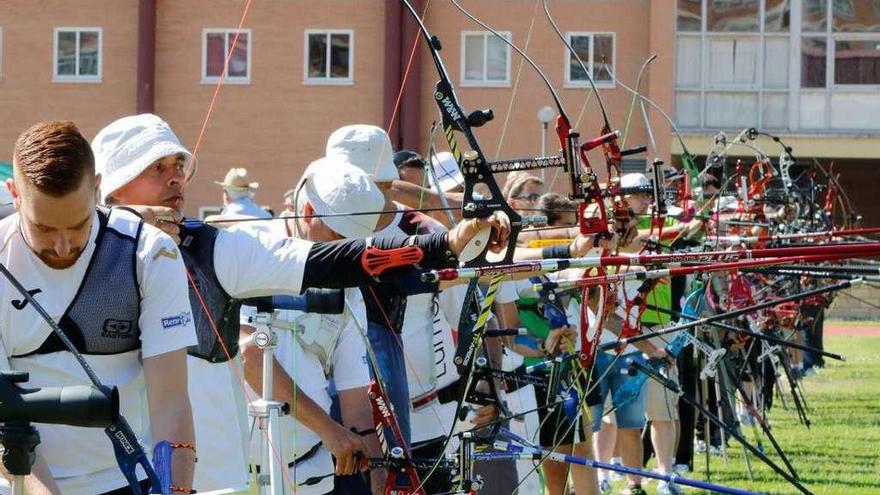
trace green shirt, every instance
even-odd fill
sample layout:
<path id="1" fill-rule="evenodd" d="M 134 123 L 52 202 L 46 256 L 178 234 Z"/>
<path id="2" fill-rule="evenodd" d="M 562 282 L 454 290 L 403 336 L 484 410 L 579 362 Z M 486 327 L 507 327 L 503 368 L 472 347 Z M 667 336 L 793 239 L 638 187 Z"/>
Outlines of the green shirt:
<path id="1" fill-rule="evenodd" d="M 672 306 L 672 297 L 671 286 L 668 279 L 660 279 L 655 283 L 654 288 L 647 296 L 646 300 L 648 305 L 654 306 L 665 309 L 671 310 Z M 649 309 L 646 309 L 642 315 L 641 322 L 648 325 L 665 324 L 671 322 L 670 314 Z M 647 216 L 640 216 L 637 220 L 637 228 L 641 229 L 649 229 L 651 225 L 651 218 Z M 667 216 L 664 221 L 664 227 L 672 226 L 676 223 L 675 219 Z"/>

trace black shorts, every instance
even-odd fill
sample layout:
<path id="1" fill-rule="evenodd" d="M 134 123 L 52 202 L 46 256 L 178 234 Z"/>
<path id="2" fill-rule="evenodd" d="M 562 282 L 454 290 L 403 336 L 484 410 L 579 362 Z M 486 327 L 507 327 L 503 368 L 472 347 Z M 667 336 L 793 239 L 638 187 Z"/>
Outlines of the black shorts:
<path id="1" fill-rule="evenodd" d="M 538 413 L 540 424 L 540 445 L 547 448 L 557 445 L 573 444 L 575 436 L 575 430 L 579 431 L 581 441 L 589 441 L 591 428 L 584 429 L 584 422 L 582 416 L 582 409 L 579 403 L 576 407 L 575 418 L 576 425 L 572 426 L 566 415 L 562 404 L 557 404 L 551 413 L 545 406 L 547 402 L 547 388 L 542 386 L 535 386 L 535 394 L 538 408 Z M 597 405 L 602 401 L 598 388 L 590 386 L 586 377 L 580 377 L 580 390 L 586 391 L 590 390 L 586 398 L 586 407 Z M 590 420 L 586 423 L 591 425 Z"/>

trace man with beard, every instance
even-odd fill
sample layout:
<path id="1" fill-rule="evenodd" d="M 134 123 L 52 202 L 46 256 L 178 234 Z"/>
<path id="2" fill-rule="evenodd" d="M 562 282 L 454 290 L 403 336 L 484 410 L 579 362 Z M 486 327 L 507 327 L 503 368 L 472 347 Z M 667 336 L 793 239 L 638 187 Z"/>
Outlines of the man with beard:
<path id="1" fill-rule="evenodd" d="M 234 383 L 229 362 L 238 351 L 240 299 L 275 294 L 297 295 L 310 287 L 340 288 L 367 285 L 375 279 L 365 271 L 362 262 L 368 247 L 363 239 L 318 243 L 286 238 L 266 245 L 260 239 L 240 230 L 223 231 L 201 223 L 189 222 L 180 227 L 190 153 L 180 143 L 168 124 L 154 114 L 143 114 L 119 119 L 101 130 L 93 141 L 97 169 L 105 178 L 99 194 L 107 205 L 147 206 L 137 209 L 148 222 L 153 222 L 180 240 L 184 262 L 190 275 L 190 294 L 199 345 L 189 348 L 190 382 L 197 441 L 202 444 L 202 468 L 196 472 L 195 488 L 202 491 L 230 487 L 240 487 L 247 479 L 245 445 L 241 430 L 229 426 L 231 421 L 244 428 L 243 403 L 233 392 L 243 384 Z M 298 391 L 292 380 L 276 380 L 273 396 L 278 400 L 294 404 L 296 418 L 319 435 L 324 445 L 337 459 L 337 474 L 351 474 L 358 469 L 357 455 L 367 451 L 361 437 L 340 426 L 316 404 Z M 509 224 L 495 216 L 463 224 L 446 234 L 380 239 L 372 243 L 379 249 L 399 248 L 409 244 L 417 246 L 424 252 L 423 268 L 449 265 L 481 228 L 493 228 L 492 249 L 501 250 L 509 233 Z M 275 362 L 275 373 L 283 377 L 283 369 Z M 376 214 L 368 217 L 375 223 L 380 216 Z"/>
<path id="2" fill-rule="evenodd" d="M 37 124 L 23 133 L 16 142 L 13 161 L 14 175 L 7 182 L 17 213 L 0 222 L 0 260 L 59 325 L 105 385 L 119 387 L 120 411 L 138 437 L 180 445 L 172 457 L 172 493 L 189 493 L 196 454 L 193 445 L 193 425 L 187 388 L 179 378 L 187 373 L 186 348 L 196 342 L 182 260 L 171 238 L 127 212 L 96 208 L 95 197 L 102 178 L 95 176 L 94 156 L 89 144 L 72 122 L 55 121 Z M 110 440 L 100 429 L 38 424 L 41 441 L 31 475 L 25 478 L 26 493 L 126 495 L 133 493 L 118 466 Z M 33 307 L 4 277 L 0 285 L 0 369 L 29 372 L 29 387 L 92 385 L 79 362 Z M 141 489 L 145 494 L 150 484 L 141 473 Z"/>

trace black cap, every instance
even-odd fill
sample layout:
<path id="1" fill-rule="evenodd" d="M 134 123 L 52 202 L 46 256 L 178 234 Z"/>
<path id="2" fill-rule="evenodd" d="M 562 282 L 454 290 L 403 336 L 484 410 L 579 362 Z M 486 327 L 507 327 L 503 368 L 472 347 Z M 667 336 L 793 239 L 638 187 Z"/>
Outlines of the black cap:
<path id="1" fill-rule="evenodd" d="M 395 153 L 393 156 L 393 162 L 398 169 L 404 165 L 424 168 L 425 164 L 424 160 L 421 155 L 413 151 L 407 150 L 403 150 Z"/>

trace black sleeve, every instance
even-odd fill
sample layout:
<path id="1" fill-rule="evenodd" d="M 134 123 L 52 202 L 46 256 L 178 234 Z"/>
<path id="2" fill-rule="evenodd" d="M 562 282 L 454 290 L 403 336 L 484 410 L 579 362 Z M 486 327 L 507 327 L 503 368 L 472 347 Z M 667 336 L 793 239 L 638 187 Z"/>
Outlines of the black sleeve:
<path id="1" fill-rule="evenodd" d="M 366 249 L 366 241 L 362 239 L 346 239 L 337 241 L 314 243 L 310 249 L 305 264 L 301 291 L 311 287 L 336 288 L 357 287 L 375 282 L 374 278 L 367 274 L 362 266 L 361 261 Z M 455 260 L 448 248 L 446 232 L 413 236 L 415 246 L 420 247 L 425 255 L 419 267 L 429 269 L 455 266 Z M 408 246 L 410 237 L 388 237 L 373 240 L 373 247 L 385 250 Z M 398 277 L 417 271 L 415 266 L 391 269 L 381 278 Z"/>

